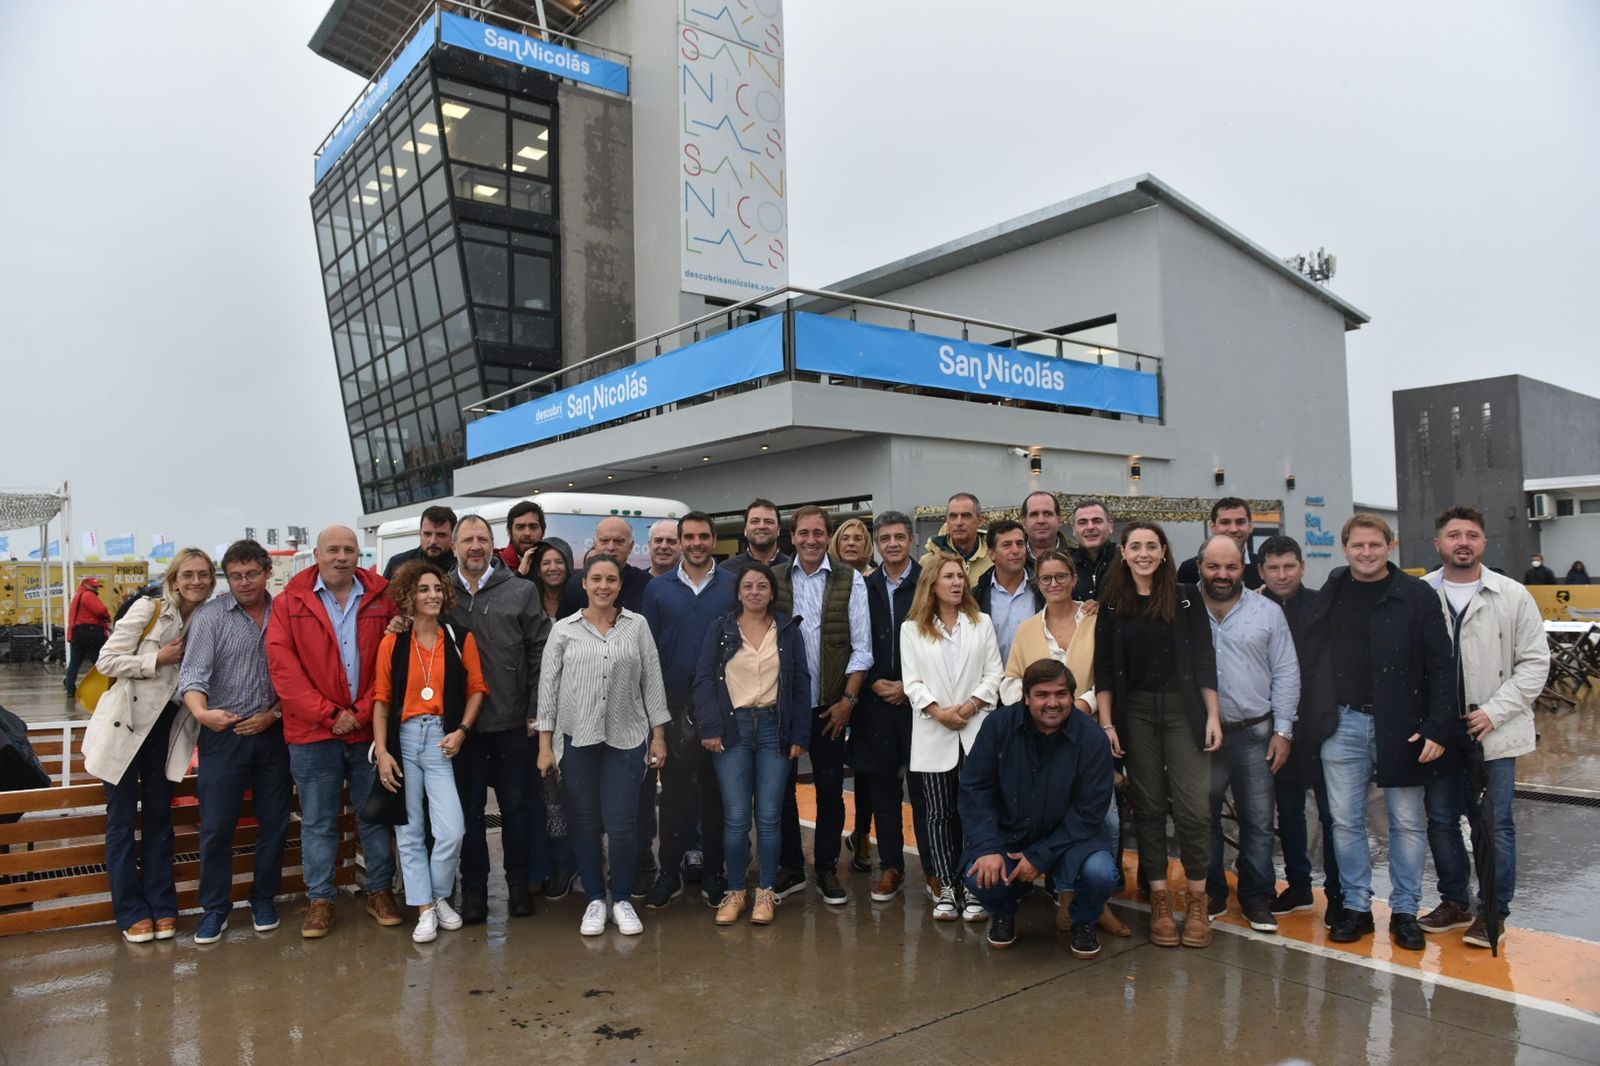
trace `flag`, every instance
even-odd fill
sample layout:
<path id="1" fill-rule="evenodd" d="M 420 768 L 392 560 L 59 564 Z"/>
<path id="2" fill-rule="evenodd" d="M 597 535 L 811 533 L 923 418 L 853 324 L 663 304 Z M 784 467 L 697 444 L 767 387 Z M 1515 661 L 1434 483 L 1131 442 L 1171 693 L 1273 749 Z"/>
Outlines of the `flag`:
<path id="1" fill-rule="evenodd" d="M 92 531 L 84 531 L 81 536 L 82 547 L 85 557 L 91 559 L 98 558 L 99 552 L 99 547 L 97 535 Z"/>
<path id="2" fill-rule="evenodd" d="M 135 534 L 130 532 L 108 539 L 104 545 L 106 555 L 110 557 L 123 557 L 136 556 L 137 552 Z"/>
<path id="3" fill-rule="evenodd" d="M 53 540 L 49 542 L 46 551 L 47 558 L 60 555 L 59 545 L 59 541 Z M 41 555 L 41 550 L 36 548 L 29 552 L 29 559 L 39 559 Z"/>
<path id="4" fill-rule="evenodd" d="M 152 546 L 149 558 L 155 560 L 171 560 L 175 555 L 175 543 L 163 539 Z"/>
<path id="5" fill-rule="evenodd" d="M 0 535 L 0 553 L 9 554 L 10 549 L 8 536 Z"/>

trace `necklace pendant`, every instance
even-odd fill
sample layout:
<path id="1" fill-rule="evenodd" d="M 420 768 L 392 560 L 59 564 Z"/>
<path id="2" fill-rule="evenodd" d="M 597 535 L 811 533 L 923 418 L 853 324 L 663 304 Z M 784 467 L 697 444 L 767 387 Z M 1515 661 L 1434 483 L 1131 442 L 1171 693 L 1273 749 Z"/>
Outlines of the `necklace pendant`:
<path id="1" fill-rule="evenodd" d="M 433 688 L 430 686 L 425 686 L 421 689 L 419 694 L 424 701 L 429 701 L 433 699 L 435 694 Z"/>

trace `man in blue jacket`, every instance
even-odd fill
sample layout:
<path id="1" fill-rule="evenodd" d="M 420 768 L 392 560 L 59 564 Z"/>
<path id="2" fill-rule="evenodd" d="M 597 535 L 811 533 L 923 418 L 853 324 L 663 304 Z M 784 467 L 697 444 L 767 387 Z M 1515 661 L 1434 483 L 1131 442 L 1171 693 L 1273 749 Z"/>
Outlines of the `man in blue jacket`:
<path id="1" fill-rule="evenodd" d="M 1074 711 L 1076 683 L 1066 665 L 1049 658 L 1030 665 L 1023 675 L 1024 703 L 1000 708 L 986 719 L 962 769 L 958 805 L 966 835 L 963 861 L 967 890 L 992 915 L 987 941 L 997 949 L 1014 943 L 1017 903 L 1041 875 L 1050 874 L 1058 888 L 1075 893 L 1070 905 L 1072 954 L 1085 959 L 1100 953 L 1095 923 L 1113 892 L 1117 864 L 1108 847 L 1104 824 L 1113 789 L 1112 755 L 1105 734 L 1091 717 Z"/>
<path id="2" fill-rule="evenodd" d="M 679 733 L 693 710 L 693 678 L 707 632 L 734 607 L 738 579 L 724 568 L 717 567 L 713 554 L 716 534 L 710 516 L 694 510 L 679 518 L 678 530 L 681 559 L 677 570 L 653 580 L 645 587 L 642 612 L 657 645 L 672 724 L 668 733 Z M 661 771 L 662 786 L 658 875 L 644 902 L 650 910 L 662 909 L 683 892 L 682 861 L 700 826 L 704 844 L 703 894 L 709 906 L 718 906 L 723 895 L 722 803 L 709 752 L 696 739 L 693 744 L 673 745 L 673 754 Z"/>

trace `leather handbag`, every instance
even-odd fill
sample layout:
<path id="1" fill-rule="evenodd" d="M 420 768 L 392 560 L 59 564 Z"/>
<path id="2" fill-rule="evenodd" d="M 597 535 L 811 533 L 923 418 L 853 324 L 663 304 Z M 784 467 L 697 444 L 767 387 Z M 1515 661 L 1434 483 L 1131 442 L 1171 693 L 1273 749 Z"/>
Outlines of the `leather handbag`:
<path id="1" fill-rule="evenodd" d="M 408 824 L 408 817 L 405 794 L 405 780 L 397 777 L 397 789 L 392 792 L 382 784 L 375 774 L 369 794 L 359 813 L 360 820 L 369 824 L 395 826 Z M 369 764 L 376 764 L 376 743 L 369 745 L 368 758 Z"/>
<path id="2" fill-rule="evenodd" d="M 100 672 L 96 666 L 91 666 L 89 672 L 78 684 L 75 690 L 75 698 L 82 706 L 91 711 L 95 710 L 101 699 L 117 679 L 108 677 Z M 150 633 L 159 619 L 161 611 L 159 601 L 155 610 L 135 646 L 136 649 Z"/>

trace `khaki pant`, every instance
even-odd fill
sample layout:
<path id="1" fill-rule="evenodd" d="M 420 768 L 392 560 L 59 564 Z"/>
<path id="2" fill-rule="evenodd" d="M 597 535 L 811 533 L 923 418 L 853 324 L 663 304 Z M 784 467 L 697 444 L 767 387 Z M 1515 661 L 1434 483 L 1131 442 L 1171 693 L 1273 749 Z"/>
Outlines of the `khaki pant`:
<path id="1" fill-rule="evenodd" d="M 1211 839 L 1209 805 L 1211 755 L 1198 749 L 1179 693 L 1134 691 L 1128 694 L 1127 736 L 1123 738 L 1133 807 L 1141 877 L 1147 881 L 1163 881 L 1167 878 L 1168 858 L 1166 820 L 1170 808 L 1176 828 L 1179 856 L 1188 879 L 1205 880 L 1208 872 Z"/>

